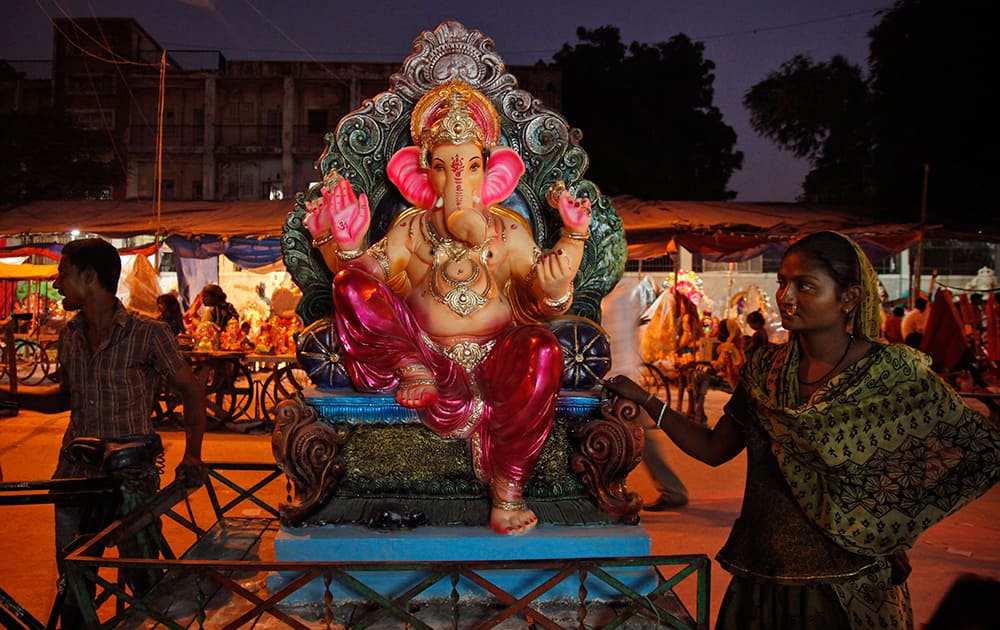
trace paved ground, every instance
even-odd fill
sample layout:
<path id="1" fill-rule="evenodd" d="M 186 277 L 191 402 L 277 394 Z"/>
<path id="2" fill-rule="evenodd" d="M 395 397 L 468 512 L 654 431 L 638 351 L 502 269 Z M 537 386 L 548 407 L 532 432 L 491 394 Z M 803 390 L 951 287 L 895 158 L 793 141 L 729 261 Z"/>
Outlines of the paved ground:
<path id="1" fill-rule="evenodd" d="M 1000 579 L 1000 487 L 995 487 L 984 497 L 927 532 L 910 555 L 913 568 L 910 585 L 918 628 L 927 621 L 955 577 L 967 571 Z M 651 535 L 654 554 L 714 553 L 720 548 L 739 509 L 745 477 L 745 459 L 741 456 L 719 468 L 710 468 L 675 451 L 672 464 L 691 492 L 691 503 L 680 510 L 660 513 L 643 512 L 642 523 Z M 0 586 L 37 617 L 45 619 L 54 593 L 55 572 L 53 559 L 52 510 L 50 506 L 0 507 Z M 46 414 L 22 410 L 16 417 L 0 418 L 0 459 L 5 481 L 44 479 L 52 474 L 67 414 Z M 207 434 L 203 454 L 207 461 L 273 462 L 269 436 L 220 431 Z M 183 450 L 183 434 L 175 429 L 162 432 L 167 451 L 167 469 L 172 471 Z M 713 562 L 712 577 L 712 620 L 718 608 L 729 577 Z M 725 400 L 725 395 L 712 391 L 706 405 L 710 418 L 716 418 Z M 630 480 L 630 487 L 651 499 L 650 481 L 636 472 Z M 283 499 L 284 488 L 280 485 L 270 491 L 272 502 Z"/>

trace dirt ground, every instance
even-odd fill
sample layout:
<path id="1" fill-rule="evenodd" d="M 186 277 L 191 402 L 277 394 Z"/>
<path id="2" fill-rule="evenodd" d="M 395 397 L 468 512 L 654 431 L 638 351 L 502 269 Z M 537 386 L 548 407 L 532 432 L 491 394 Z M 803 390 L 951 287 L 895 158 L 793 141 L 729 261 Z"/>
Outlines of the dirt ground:
<path id="1" fill-rule="evenodd" d="M 909 580 L 917 629 L 927 622 L 953 581 L 964 572 L 1000 579 L 1000 485 L 975 502 L 929 530 L 910 553 L 913 572 Z M 712 557 L 722 545 L 739 509 L 745 478 L 745 460 L 742 455 L 722 466 L 712 469 L 673 449 L 671 464 L 690 490 L 690 504 L 668 512 L 643 512 L 641 523 L 651 535 L 653 554 L 705 554 Z M 0 511 L 0 586 L 37 618 L 45 620 L 55 592 L 52 506 L 1 506 Z M 0 463 L 5 481 L 48 479 L 54 469 L 61 437 L 69 417 L 66 413 L 47 414 L 22 410 L 18 415 L 0 419 Z M 223 430 L 206 435 L 203 459 L 214 462 L 273 462 L 269 434 L 243 434 Z M 167 482 L 183 450 L 183 433 L 178 430 L 162 431 L 167 453 Z M 714 621 L 729 576 L 713 561 L 711 592 L 711 617 Z M 652 500 L 650 480 L 638 470 L 629 479 L 630 488 Z M 726 399 L 725 393 L 711 391 L 706 406 L 709 418 L 717 418 Z M 268 489 L 271 504 L 284 499 L 284 485 Z"/>

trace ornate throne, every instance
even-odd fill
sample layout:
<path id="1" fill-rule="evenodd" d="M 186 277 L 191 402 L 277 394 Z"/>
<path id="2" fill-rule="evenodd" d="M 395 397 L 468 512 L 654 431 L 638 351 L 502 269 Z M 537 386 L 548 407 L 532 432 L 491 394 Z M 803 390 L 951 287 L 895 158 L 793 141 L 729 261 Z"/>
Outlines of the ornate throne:
<path id="1" fill-rule="evenodd" d="M 321 174 L 336 172 L 369 197 L 372 213 L 369 242 L 378 241 L 407 203 L 387 178 L 386 164 L 395 151 L 410 143 L 409 122 L 414 105 L 426 91 L 451 79 L 459 79 L 484 93 L 494 104 L 502 121 L 501 142 L 520 152 L 527 169 L 513 194 L 501 204 L 524 216 L 542 249 L 557 240 L 561 220 L 546 198 L 555 183 L 562 181 L 572 194 L 590 198 L 594 214 L 569 316 L 548 323 L 559 339 L 566 359 L 555 424 L 524 496 L 542 522 L 561 524 L 637 523 L 641 500 L 625 487 L 625 477 L 640 462 L 643 431 L 633 420 L 636 409 L 626 403 L 610 408 L 594 387 L 610 367 L 609 339 L 599 326 L 601 300 L 622 276 L 627 249 L 621 221 L 608 199 L 584 176 L 589 160 L 578 142 L 580 135 L 562 116 L 520 89 L 485 35 L 449 20 L 414 40 L 414 52 L 391 79 L 389 88 L 343 118 L 327 139 L 328 147 L 317 163 Z M 355 392 L 340 363 L 340 350 L 332 319 L 331 275 L 303 223 L 306 202 L 319 196 L 319 184 L 299 195 L 283 226 L 282 245 L 285 264 L 303 294 L 297 311 L 307 325 L 298 338 L 298 358 L 316 386 L 278 405 L 272 450 L 293 485 L 295 500 L 282 506 L 282 523 L 288 526 L 366 522 L 387 506 L 408 513 L 422 513 L 432 525 L 485 525 L 490 501 L 473 473 L 466 441 L 440 438 L 424 427 L 415 412 L 397 405 L 392 395 Z"/>

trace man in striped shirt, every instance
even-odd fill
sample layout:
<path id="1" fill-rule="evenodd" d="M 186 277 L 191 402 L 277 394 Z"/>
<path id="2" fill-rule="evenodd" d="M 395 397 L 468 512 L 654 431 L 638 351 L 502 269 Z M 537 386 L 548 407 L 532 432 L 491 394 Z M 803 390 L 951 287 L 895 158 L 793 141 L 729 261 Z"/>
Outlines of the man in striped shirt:
<path id="1" fill-rule="evenodd" d="M 60 382 L 63 395 L 68 398 L 71 413 L 54 478 L 94 477 L 100 473 L 68 456 L 65 447 L 76 437 L 119 438 L 130 436 L 156 436 L 150 419 L 154 400 L 163 376 L 182 397 L 186 435 L 185 452 L 175 475 L 187 485 L 195 488 L 204 481 L 201 447 L 205 424 L 205 401 L 203 388 L 180 353 L 175 337 L 165 323 L 128 311 L 116 296 L 122 261 L 115 247 L 101 238 L 78 239 L 64 246 L 54 286 L 63 296 L 63 309 L 77 312 L 62 332 L 59 345 Z M 57 558 L 61 570 L 65 547 L 78 536 L 82 517 L 81 508 L 76 506 L 57 506 L 55 511 Z M 126 486 L 123 503 L 138 503 L 159 489 L 159 469 L 155 463 L 149 463 L 138 483 Z M 133 541 L 123 542 L 118 549 L 122 556 L 141 557 L 152 552 Z M 138 594 L 152 586 L 151 582 L 134 571 L 125 579 Z M 78 610 L 70 595 L 64 608 L 63 628 Z"/>

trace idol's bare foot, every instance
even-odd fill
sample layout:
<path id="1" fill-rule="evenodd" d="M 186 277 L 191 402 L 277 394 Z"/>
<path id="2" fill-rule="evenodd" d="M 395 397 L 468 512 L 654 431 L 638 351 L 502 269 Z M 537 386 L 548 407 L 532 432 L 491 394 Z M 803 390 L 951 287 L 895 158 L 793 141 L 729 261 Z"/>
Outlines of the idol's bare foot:
<path id="1" fill-rule="evenodd" d="M 429 406 L 438 400 L 438 392 L 435 380 L 430 372 L 425 366 L 418 364 L 411 364 L 399 369 L 400 381 L 395 396 L 397 401 L 401 406 L 409 408 L 419 408 Z"/>
<path id="2" fill-rule="evenodd" d="M 499 533 L 507 535 L 519 535 L 525 533 L 537 525 L 537 516 L 526 504 L 523 499 L 523 487 L 519 484 L 495 477 L 491 489 L 492 506 L 490 516 L 490 526 Z"/>
<path id="3" fill-rule="evenodd" d="M 505 503 L 501 505 L 495 502 L 491 510 L 490 519 L 490 525 L 497 533 L 508 535 L 522 535 L 537 526 L 537 518 L 533 511 L 524 503 L 512 504 Z"/>

